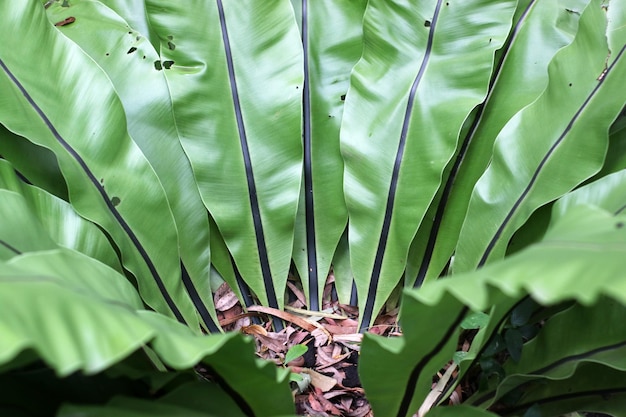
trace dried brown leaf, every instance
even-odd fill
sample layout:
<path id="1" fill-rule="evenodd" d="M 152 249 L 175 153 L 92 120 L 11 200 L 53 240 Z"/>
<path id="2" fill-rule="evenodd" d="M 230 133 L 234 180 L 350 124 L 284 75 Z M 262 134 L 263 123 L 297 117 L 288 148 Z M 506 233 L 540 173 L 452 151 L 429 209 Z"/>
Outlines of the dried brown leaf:
<path id="1" fill-rule="evenodd" d="M 219 311 L 225 311 L 230 309 L 236 305 L 239 301 L 235 294 L 228 285 L 225 281 L 218 289 L 214 295 L 214 300 L 215 308 Z"/>
<path id="2" fill-rule="evenodd" d="M 318 388 L 323 392 L 327 392 L 331 390 L 338 383 L 335 379 L 319 373 L 311 369 L 305 368 L 301 372 L 308 374 L 311 378 L 311 385 Z"/>

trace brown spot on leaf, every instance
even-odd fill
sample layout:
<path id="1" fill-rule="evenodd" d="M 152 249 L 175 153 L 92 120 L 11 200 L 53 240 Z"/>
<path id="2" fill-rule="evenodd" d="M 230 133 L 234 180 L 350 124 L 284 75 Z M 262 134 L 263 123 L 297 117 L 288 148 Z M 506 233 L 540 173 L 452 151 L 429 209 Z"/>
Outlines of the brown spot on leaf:
<path id="1" fill-rule="evenodd" d="M 68 25 L 74 23 L 76 19 L 74 19 L 76 18 L 71 16 L 59 22 L 55 23 L 55 26 L 59 27 Z"/>

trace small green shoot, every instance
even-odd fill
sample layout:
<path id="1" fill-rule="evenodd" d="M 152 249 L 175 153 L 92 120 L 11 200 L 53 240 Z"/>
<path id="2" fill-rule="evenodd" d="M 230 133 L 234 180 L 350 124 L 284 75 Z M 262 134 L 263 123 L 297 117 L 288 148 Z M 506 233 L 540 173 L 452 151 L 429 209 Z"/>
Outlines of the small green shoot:
<path id="1" fill-rule="evenodd" d="M 307 352 L 308 348 L 306 345 L 302 344 L 298 344 L 293 346 L 286 352 L 284 360 L 284 364 L 285 366 L 290 362 L 296 359 L 301 356 L 305 353 Z"/>
<path id="2" fill-rule="evenodd" d="M 461 323 L 460 327 L 466 330 L 483 328 L 481 327 L 485 326 L 489 321 L 489 315 L 483 312 L 473 312 L 466 317 Z"/>

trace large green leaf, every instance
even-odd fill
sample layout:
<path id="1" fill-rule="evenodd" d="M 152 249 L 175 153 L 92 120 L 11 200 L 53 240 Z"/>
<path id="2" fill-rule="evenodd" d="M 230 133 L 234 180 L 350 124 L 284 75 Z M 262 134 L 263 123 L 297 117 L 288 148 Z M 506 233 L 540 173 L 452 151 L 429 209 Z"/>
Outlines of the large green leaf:
<path id="1" fill-rule="evenodd" d="M 48 20 L 43 7 L 33 0 L 16 4 L 1 3 L 0 12 L 6 21 L 1 30 L 6 43 L 14 46 L 0 50 L 0 85 L 4 92 L 0 100 L 0 122 L 9 129 L 54 152 L 68 185 L 71 203 L 78 213 L 101 226 L 110 234 L 122 253 L 123 263 L 136 277 L 143 296 L 150 306 L 198 329 L 197 313 L 182 284 L 178 244 L 163 245 L 162 242 L 177 242 L 177 232 L 165 193 L 152 168 L 127 133 L 124 110 L 108 78 L 84 51 L 59 32 Z M 23 49 L 38 57 L 38 65 L 23 65 Z"/>
<path id="2" fill-rule="evenodd" d="M 50 194 L 39 188 L 27 184 L 18 178 L 10 164 L 5 161 L 0 161 L 0 187 L 18 193 L 23 197 L 26 208 L 20 209 L 24 204 L 16 202 L 16 198 L 1 198 L 0 203 L 0 210 L 4 213 L 3 218 L 14 220 L 3 222 L 4 226 L 12 232 L 4 229 L 0 239 L 6 243 L 12 244 L 15 240 L 25 240 L 26 245 L 47 243 L 42 247 L 33 248 L 17 244 L 12 246 L 19 252 L 29 251 L 35 249 L 51 249 L 57 247 L 48 242 L 50 238 L 59 245 L 79 251 L 108 265 L 121 272 L 121 267 L 117 255 L 106 237 L 97 226 L 77 215 L 69 203 Z M 22 220 L 14 219 L 14 215 L 21 216 L 31 216 Z M 25 232 L 34 228 L 32 234 Z M 10 206 L 16 203 L 20 206 Z"/>
<path id="3" fill-rule="evenodd" d="M 626 351 L 626 330 L 621 326 L 606 326 L 607 322 L 619 321 L 626 311 L 624 304 L 608 299 L 603 299 L 595 305 L 588 307 L 577 305 L 550 318 L 535 339 L 524 346 L 521 357 L 518 362 L 510 360 L 504 365 L 505 379 L 498 384 L 497 389 L 477 392 L 467 403 L 485 408 L 500 400 L 506 403 L 502 405 L 513 408 L 518 404 L 533 403 L 532 398 L 536 396 L 535 391 L 544 391 L 544 385 L 556 380 L 562 380 L 574 377 L 577 369 L 589 362 L 593 362 L 622 371 L 626 371 L 626 363 L 623 356 Z M 591 378 L 586 381 L 579 381 L 580 391 L 596 391 L 595 395 L 601 396 L 597 378 Z M 551 392 L 542 402 L 557 394 Z M 508 394 L 508 401 L 502 398 Z M 570 409 L 563 412 L 576 410 Z"/>
<path id="4" fill-rule="evenodd" d="M 309 307 L 313 311 L 321 308 L 320 299 L 333 256 L 347 223 L 347 214 L 343 194 L 343 162 L 339 148 L 339 131 L 350 72 L 360 56 L 362 48 L 361 37 L 361 27 L 366 1 L 360 0 L 324 1 L 292 0 L 300 25 L 303 46 L 304 66 L 304 79 L 302 103 L 303 115 L 303 188 L 296 224 L 293 259 L 302 279 L 305 292 L 310 300 Z"/>
<path id="5" fill-rule="evenodd" d="M 473 272 L 426 284 L 419 290 L 406 291 L 403 300 L 402 311 L 404 336 L 396 341 L 369 335 L 364 338 L 360 366 L 360 376 L 374 410 L 387 410 L 387 415 L 407 416 L 416 410 L 430 389 L 433 375 L 451 359 L 456 348 L 460 322 L 470 310 L 489 312 L 489 321 L 474 339 L 470 350 L 460 363 L 461 379 L 483 350 L 490 338 L 510 315 L 513 307 L 529 296 L 543 305 L 553 305 L 566 300 L 574 299 L 585 305 L 598 303 L 602 294 L 626 304 L 623 258 L 626 254 L 626 228 L 622 227 L 625 216 L 614 217 L 605 211 L 587 206 L 579 206 L 574 208 L 549 230 L 544 240 L 502 261 Z M 580 277 L 594 277 L 586 281 Z"/>
<path id="6" fill-rule="evenodd" d="M 429 417 L 493 417 L 497 415 L 490 412 L 466 406 L 462 404 L 461 406 L 449 407 L 440 407 L 434 408 L 426 414 Z"/>
<path id="7" fill-rule="evenodd" d="M 237 334 L 203 336 L 171 318 L 152 311 L 140 310 L 142 303 L 136 291 L 125 277 L 95 260 L 67 249 L 20 255 L 0 265 L 0 304 L 12 313 L 0 316 L 0 365 L 3 371 L 41 359 L 63 377 L 79 370 L 89 375 L 97 373 L 125 360 L 133 353 L 150 346 L 157 358 L 171 369 L 178 370 L 190 369 L 199 363 L 208 370 L 208 374 L 238 405 L 245 415 L 265 416 L 291 413 L 293 405 L 284 370 L 280 373 L 272 363 L 259 361 L 254 355 L 254 342 Z M 19 353 L 20 361 L 14 361 Z"/>
<path id="8" fill-rule="evenodd" d="M 498 133 L 513 115 L 536 99 L 544 90 L 548 80 L 547 66 L 557 50 L 572 42 L 578 26 L 580 14 L 571 11 L 583 9 L 589 0 L 535 1 L 526 0 L 518 3 L 514 20 L 515 24 L 510 33 L 507 41 L 498 53 L 487 96 L 478 108 L 477 112 L 459 144 L 457 154 L 451 163 L 445 182 L 428 215 L 434 219 L 422 223 L 411 248 L 407 270 L 407 281 L 419 285 L 426 280 L 438 277 L 453 253 L 467 209 L 472 189 L 491 159 L 493 144 Z"/>
<path id="9" fill-rule="evenodd" d="M 543 381 L 534 385 L 529 383 L 528 392 L 523 401 L 515 405 L 503 406 L 499 413 L 504 416 L 522 416 L 531 415 L 560 417 L 568 413 L 580 411 L 605 413 L 617 417 L 623 417 L 626 404 L 626 387 L 624 383 L 625 374 L 623 370 L 618 370 L 599 364 L 591 362 L 581 364 L 571 378 Z"/>
<path id="10" fill-rule="evenodd" d="M 103 370 L 139 348 L 150 339 L 155 332 L 135 314 L 131 304 L 126 302 L 131 294 L 123 286 L 130 286 L 125 278 L 101 267 L 97 267 L 90 258 L 65 262 L 58 256 L 56 266 L 44 275 L 35 271 L 52 265 L 45 265 L 53 254 L 27 254 L 14 258 L 12 262 L 3 264 L 0 273 L 1 305 L 12 314 L 4 314 L 0 322 L 2 330 L 0 363 L 5 364 L 25 349 L 31 349 L 62 376 L 68 375 L 79 369 L 87 373 L 95 373 Z M 85 270 L 84 275 L 77 269 L 78 265 Z M 91 263 L 89 270 L 84 267 Z M 28 269 L 19 265 L 24 263 Z"/>
<path id="11" fill-rule="evenodd" d="M 349 214 L 350 257 L 359 295 L 362 329 L 366 328 L 398 283 L 405 268 L 409 246 L 426 211 L 439 187 L 443 170 L 455 151 L 458 136 L 464 121 L 474 107 L 483 100 L 487 90 L 495 50 L 504 44 L 516 4 L 512 1 L 481 1 L 447 2 L 440 0 L 427 2 L 389 1 L 369 1 L 364 20 L 364 49 L 362 57 L 353 70 L 342 123 L 341 144 L 345 162 L 344 187 Z"/>
<path id="12" fill-rule="evenodd" d="M 553 216 L 556 218 L 561 217 L 574 207 L 579 205 L 588 204 L 600 207 L 612 213 L 617 214 L 624 212 L 626 205 L 626 169 L 606 176 L 577 189 L 559 199 L 553 206 Z"/>
<path id="13" fill-rule="evenodd" d="M 605 157 L 609 127 L 626 102 L 626 93 L 619 86 L 626 75 L 626 60 L 623 55 L 626 45 L 609 53 L 605 35 L 606 15 L 598 1 L 592 1 L 582 14 L 578 31 L 573 43 L 559 52 L 549 66 L 549 83 L 545 92 L 532 104 L 512 118 L 498 135 L 491 164 L 474 188 L 457 247 L 453 267 L 453 271 L 466 271 L 482 265 L 490 259 L 498 259 L 504 254 L 510 237 L 528 218 L 534 210 L 566 193 L 599 170 Z"/>
<path id="14" fill-rule="evenodd" d="M 251 415 L 244 413 L 238 408 L 237 404 L 215 385 L 195 383 L 185 386 L 156 401 L 134 399 L 121 397 L 115 398 L 104 406 L 83 406 L 73 405 L 62 408 L 57 417 L 96 417 L 104 415 L 114 417 L 170 417 L 174 416 L 205 417 L 219 416 L 240 417 L 246 417 Z M 272 417 L 280 417 L 276 414 L 271 414 Z M 284 413 L 282 417 L 288 417 Z"/>
<path id="15" fill-rule="evenodd" d="M 609 142 L 609 146 L 606 159 L 602 170 L 594 178 L 600 178 L 608 174 L 621 170 L 626 169 L 626 117 L 625 108 L 610 130 Z"/>
<path id="16" fill-rule="evenodd" d="M 183 405 L 181 406 L 165 404 L 148 400 L 142 400 L 123 398 L 119 398 L 104 406 L 64 406 L 57 415 L 59 417 L 97 417 L 106 415 L 112 417 L 172 417 L 176 416 L 203 417 L 216 417 L 222 414 L 208 413 L 194 410 Z M 240 412 L 237 414 L 228 414 L 237 417 L 246 415 Z M 216 403 L 220 402 L 221 398 L 217 398 Z"/>
<path id="17" fill-rule="evenodd" d="M 182 144 L 190 160 L 204 202 L 213 216 L 242 276 L 262 302 L 274 307 L 282 306 L 293 243 L 293 231 L 300 190 L 302 149 L 301 134 L 302 55 L 299 36 L 292 9 L 288 1 L 245 2 L 220 0 L 195 3 L 192 8 L 182 3 L 151 0 L 145 3 L 150 26 L 161 39 L 160 59 L 174 62 L 170 68 L 164 67 L 173 102 L 175 117 Z"/>
<path id="18" fill-rule="evenodd" d="M 209 281 L 210 262 L 208 217 L 197 188 L 189 162 L 182 148 L 173 114 L 172 101 L 163 71 L 155 68 L 154 62 L 160 61 L 160 57 L 146 38 L 134 30 L 118 15 L 100 3 L 89 1 L 76 1 L 68 8 L 56 3 L 47 9 L 48 17 L 52 23 L 62 20 L 70 13 L 78 22 L 62 27 L 62 32 L 79 46 L 107 73 L 123 105 L 128 123 L 128 133 L 140 148 L 154 169 L 165 190 L 178 230 L 180 255 L 184 267 L 183 282 L 207 328 L 212 331 L 217 331 Z"/>
<path id="19" fill-rule="evenodd" d="M 293 403 L 288 384 L 288 371 L 276 368 L 275 363 L 258 359 L 254 356 L 254 339 L 244 338 L 233 333 L 227 334 L 228 339 L 215 338 L 195 335 L 187 328 L 164 316 L 148 311 L 141 311 L 137 313 L 163 337 L 156 337 L 150 344 L 165 364 L 175 369 L 189 368 L 200 361 L 223 390 L 227 392 L 237 403 L 242 411 L 249 416 L 268 416 L 293 413 Z"/>
<path id="20" fill-rule="evenodd" d="M 4 190 L 0 190 L 0 213 L 3 219 L 9 220 L 0 223 L 0 258 L 7 260 L 24 252 L 47 250 L 57 248 L 57 244 L 44 230 L 43 226 L 34 214 L 22 196 L 14 192 Z"/>

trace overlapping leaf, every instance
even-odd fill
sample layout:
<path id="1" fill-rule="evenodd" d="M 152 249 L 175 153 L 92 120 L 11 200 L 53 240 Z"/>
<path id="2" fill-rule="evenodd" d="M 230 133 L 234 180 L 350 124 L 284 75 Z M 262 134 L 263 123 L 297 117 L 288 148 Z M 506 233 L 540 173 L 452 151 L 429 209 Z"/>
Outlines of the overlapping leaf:
<path id="1" fill-rule="evenodd" d="M 362 327 L 367 327 L 400 279 L 405 268 L 408 249 L 427 208 L 439 187 L 443 170 L 454 153 L 458 136 L 464 121 L 474 107 L 484 99 L 490 75 L 494 51 L 502 45 L 508 33 L 515 6 L 513 1 L 497 2 L 480 1 L 446 2 L 369 1 L 364 20 L 364 51 L 352 74 L 350 89 L 347 95 L 341 134 L 341 144 L 345 162 L 344 186 L 350 219 L 349 224 L 350 256 L 359 295 Z"/>
<path id="2" fill-rule="evenodd" d="M 152 168 L 127 133 L 124 111 L 106 75 L 80 48 L 65 37 L 49 22 L 41 5 L 34 1 L 15 4 L 2 3 L 0 11 L 7 23 L 1 26 L 6 44 L 15 46 L 0 50 L 0 84 L 4 93 L 0 101 L 0 122 L 10 130 L 54 152 L 68 185 L 71 203 L 78 213 L 100 225 L 111 235 L 123 254 L 123 263 L 136 277 L 145 300 L 155 309 L 187 323 L 193 328 L 199 327 L 195 310 L 182 285 L 177 232 L 165 193 Z M 25 48 L 48 65 L 23 65 L 22 52 Z"/>
<path id="3" fill-rule="evenodd" d="M 579 29 L 573 43 L 559 52 L 549 66 L 549 85 L 541 97 L 510 120 L 498 136 L 490 166 L 475 187 L 457 246 L 453 267 L 453 271 L 467 271 L 485 263 L 492 257 L 496 259 L 503 256 L 510 237 L 538 207 L 561 196 L 594 174 L 601 168 L 607 148 L 609 127 L 626 102 L 626 93 L 622 94 L 619 86 L 626 75 L 625 42 L 619 49 L 609 52 L 605 37 L 606 17 L 599 1 L 592 1 L 581 16 Z"/>
<path id="4" fill-rule="evenodd" d="M 626 248 L 626 228 L 622 227 L 625 217 L 614 217 L 608 212 L 587 206 L 577 206 L 551 228 L 543 241 L 515 255 L 474 272 L 431 283 L 418 290 L 407 291 L 403 300 L 402 315 L 405 335 L 399 340 L 390 340 L 367 335 L 363 342 L 360 369 L 361 379 L 375 410 L 387 410 L 388 415 L 407 416 L 416 411 L 430 389 L 432 376 L 451 359 L 456 346 L 460 322 L 470 310 L 489 312 L 489 322 L 474 339 L 471 350 L 461 362 L 461 378 L 480 353 L 491 336 L 509 315 L 513 307 L 529 295 L 543 305 L 552 305 L 562 301 L 574 299 L 585 305 L 594 305 L 603 294 L 626 305 L 624 272 L 622 266 Z M 415 320 L 416 317 L 428 317 L 428 320 Z M 580 278 L 591 276 L 592 281 Z"/>
<path id="5" fill-rule="evenodd" d="M 10 160 L 14 167 L 26 181 L 39 187 L 54 195 L 67 201 L 68 199 L 68 192 L 66 184 L 60 170 L 55 156 L 51 151 L 43 147 L 39 146 L 12 132 L 2 125 L 0 125 L 0 154 L 3 159 Z"/>
<path id="6" fill-rule="evenodd" d="M 83 255 L 65 249 L 17 256 L 8 262 L 3 262 L 0 269 L 0 302 L 11 314 L 1 315 L 0 326 L 3 336 L 0 340 L 0 365 L 5 370 L 13 364 L 12 359 L 22 352 L 34 352 L 28 358 L 32 361 L 41 358 L 62 377 L 79 370 L 91 375 L 113 366 L 149 344 L 159 359 L 172 369 L 188 369 L 200 362 L 209 368 L 222 389 L 234 400 L 245 415 L 269 416 L 292 412 L 292 406 L 284 372 L 279 376 L 273 364 L 257 362 L 253 354 L 253 343 L 233 333 L 226 335 L 200 336 L 184 325 L 163 315 L 150 311 L 140 310 L 142 303 L 132 285 L 122 276 L 106 266 Z M 236 372 L 246 368 L 251 372 Z"/>
<path id="7" fill-rule="evenodd" d="M 50 238 L 58 245 L 79 251 L 108 265 L 121 272 L 121 268 L 118 257 L 107 238 L 96 226 L 77 215 L 72 208 L 70 204 L 38 188 L 28 185 L 18 178 L 10 164 L 5 161 L 0 161 L 0 188 L 16 192 L 23 198 L 23 202 L 18 202 L 16 198 L 4 198 L 0 200 L 0 211 L 5 214 L 1 218 L 14 220 L 2 223 L 6 228 L 0 236 L 0 240 L 14 247 L 16 253 L 28 251 L 34 249 L 52 249 L 57 247 L 50 242 Z M 23 239 L 28 246 L 23 246 L 15 242 Z M 22 221 L 15 219 L 15 215 L 26 216 Z M 43 247 L 29 247 L 33 244 L 40 245 L 44 243 Z M 32 235 L 26 231 L 31 229 Z"/>
<path id="8" fill-rule="evenodd" d="M 493 144 L 498 133 L 513 115 L 536 99 L 544 90 L 548 80 L 547 66 L 557 50 L 571 43 L 578 28 L 579 13 L 589 0 L 539 1 L 529 0 L 518 3 L 513 25 L 507 41 L 498 53 L 487 96 L 478 108 L 474 118 L 462 135 L 456 156 L 451 162 L 445 182 L 429 211 L 434 220 L 422 223 L 412 245 L 407 270 L 407 282 L 419 285 L 425 280 L 437 278 L 448 262 L 455 248 L 468 205 L 472 189 L 491 159 Z"/>
<path id="9" fill-rule="evenodd" d="M 292 0 L 300 24 L 304 58 L 304 81 L 302 102 L 303 116 L 303 180 L 302 193 L 296 225 L 293 257 L 303 282 L 304 289 L 310 301 L 310 309 L 317 310 L 321 307 L 319 301 L 332 259 L 347 222 L 347 214 L 343 194 L 343 162 L 339 149 L 339 131 L 350 71 L 360 56 L 362 48 L 361 37 L 361 24 L 366 1 L 345 1 L 332 2 L 301 0 Z"/>
<path id="10" fill-rule="evenodd" d="M 528 409 L 537 398 L 537 392 L 545 391 L 545 385 L 558 381 L 581 378 L 576 373 L 587 364 L 592 362 L 621 371 L 626 371 L 626 363 L 623 358 L 626 350 L 626 337 L 624 329 L 620 326 L 605 326 L 606 321 L 611 322 L 622 317 L 626 309 L 622 303 L 608 299 L 602 299 L 596 304 L 589 307 L 578 305 L 551 317 L 535 339 L 524 346 L 519 363 L 509 359 L 504 366 L 504 371 L 507 376 L 493 389 L 477 392 L 467 403 L 477 406 L 487 407 L 499 400 L 505 403 L 503 407 L 518 408 L 524 403 Z M 600 397 L 616 386 L 614 381 L 609 386 L 601 387 L 599 383 L 592 378 L 586 381 L 580 381 L 578 392 L 587 391 L 595 391 L 594 396 Z M 551 402 L 561 393 L 555 391 L 541 395 L 541 402 Z M 619 383 L 616 387 L 623 387 L 623 383 Z M 603 374 L 603 370 L 597 369 L 598 373 Z M 566 409 L 561 412 L 575 411 Z M 554 385 L 563 385 L 562 381 Z"/>
<path id="11" fill-rule="evenodd" d="M 300 131 L 301 117 L 302 67 L 300 41 L 290 3 L 285 1 L 247 3 L 219 0 L 198 3 L 191 7 L 181 3 L 147 1 L 146 6 L 150 25 L 161 38 L 161 59 L 174 63 L 164 70 L 171 91 L 176 121 L 183 146 L 190 159 L 203 200 L 214 218 L 243 278 L 262 301 L 274 307 L 281 307 L 291 256 L 294 224 L 300 189 L 302 149 Z"/>
<path id="12" fill-rule="evenodd" d="M 69 7 L 63 7 L 58 2 L 47 9 L 49 20 L 54 23 L 61 20 L 69 14 L 76 19 L 74 24 L 61 27 L 62 32 L 79 46 L 107 73 L 122 103 L 128 122 L 128 132 L 140 148 L 154 169 L 165 190 L 177 227 L 181 260 L 186 272 L 182 275 L 186 290 L 190 295 L 207 328 L 212 331 L 217 331 L 209 281 L 210 259 L 208 218 L 197 187 L 190 164 L 182 148 L 173 114 L 172 101 L 163 71 L 155 68 L 155 62 L 160 62 L 159 54 L 142 34 L 133 29 L 118 15 L 100 3 L 88 1 L 76 1 Z"/>

